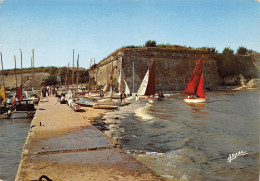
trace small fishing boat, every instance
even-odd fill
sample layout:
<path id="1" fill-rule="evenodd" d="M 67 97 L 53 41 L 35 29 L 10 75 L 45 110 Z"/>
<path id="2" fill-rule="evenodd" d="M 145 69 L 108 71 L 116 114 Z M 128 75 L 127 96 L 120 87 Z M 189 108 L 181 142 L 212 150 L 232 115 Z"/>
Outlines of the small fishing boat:
<path id="1" fill-rule="evenodd" d="M 96 102 L 92 101 L 97 105 L 101 105 L 116 106 L 121 106 L 122 104 L 122 102 L 118 100 L 116 101 L 109 99 L 111 100 L 107 99 L 103 99 L 105 100 L 97 100 Z"/>
<path id="2" fill-rule="evenodd" d="M 94 107 L 92 106 L 97 104 L 91 101 L 92 100 L 84 99 L 80 99 L 76 101 L 75 102 L 75 103 L 82 107 Z"/>
<path id="3" fill-rule="evenodd" d="M 67 101 L 69 106 L 75 111 L 75 112 L 80 111 L 80 106 L 79 105 L 75 103 L 73 99 L 68 99 Z"/>
<path id="4" fill-rule="evenodd" d="M 204 89 L 203 74 L 203 62 L 204 56 L 202 55 L 195 68 L 189 80 L 187 87 L 184 92 L 184 93 L 189 95 L 184 101 L 188 103 L 202 103 L 206 101 L 206 98 Z"/>
<path id="5" fill-rule="evenodd" d="M 106 105 L 93 105 L 93 108 L 96 109 L 118 109 L 118 106 Z"/>
<path id="6" fill-rule="evenodd" d="M 32 118 L 34 115 L 36 110 L 34 104 L 32 100 L 18 100 L 20 101 L 16 101 L 14 106 L 13 107 L 13 111 L 11 113 L 11 117 L 10 117 L 11 119 L 26 118 Z"/>

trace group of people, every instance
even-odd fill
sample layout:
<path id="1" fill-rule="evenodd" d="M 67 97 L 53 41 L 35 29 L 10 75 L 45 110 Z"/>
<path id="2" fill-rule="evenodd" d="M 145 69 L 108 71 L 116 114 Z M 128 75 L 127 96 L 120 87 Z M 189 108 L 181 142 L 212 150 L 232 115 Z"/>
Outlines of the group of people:
<path id="1" fill-rule="evenodd" d="M 55 96 L 57 93 L 57 88 L 54 86 L 44 86 L 44 88 L 43 86 L 41 90 L 42 96 L 42 97 L 51 96 Z"/>

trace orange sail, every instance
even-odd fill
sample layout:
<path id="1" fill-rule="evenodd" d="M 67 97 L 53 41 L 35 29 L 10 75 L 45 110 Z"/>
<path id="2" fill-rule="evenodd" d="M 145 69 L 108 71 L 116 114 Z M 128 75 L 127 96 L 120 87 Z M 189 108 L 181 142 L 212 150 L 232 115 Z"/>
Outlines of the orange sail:
<path id="1" fill-rule="evenodd" d="M 146 95 L 150 96 L 151 95 L 155 95 L 155 62 L 153 61 L 152 65 L 150 67 L 149 71 L 149 75 L 147 87 L 145 94 Z"/>
<path id="2" fill-rule="evenodd" d="M 204 98 L 206 98 L 204 89 L 203 78 L 203 74 L 202 74 L 200 79 L 197 91 L 197 96 Z"/>
<path id="3" fill-rule="evenodd" d="M 189 80 L 187 87 L 184 92 L 185 93 L 191 95 L 196 95 L 203 98 L 206 98 L 204 90 L 203 79 L 203 70 L 202 72 L 203 66 L 203 62 L 204 56 L 202 55 L 192 74 L 191 78 Z"/>

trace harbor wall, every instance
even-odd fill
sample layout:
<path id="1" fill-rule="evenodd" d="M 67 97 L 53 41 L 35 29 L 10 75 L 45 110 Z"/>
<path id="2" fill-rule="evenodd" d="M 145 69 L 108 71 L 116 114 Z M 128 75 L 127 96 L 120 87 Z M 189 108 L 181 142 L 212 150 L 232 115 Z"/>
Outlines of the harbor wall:
<path id="1" fill-rule="evenodd" d="M 22 77 L 23 87 L 32 87 L 32 85 L 37 86 L 35 87 L 41 86 L 41 85 L 49 75 L 49 73 L 41 72 L 35 72 L 34 75 L 34 82 L 31 73 L 23 73 Z M 5 87 L 10 88 L 15 88 L 16 86 L 16 78 L 15 74 L 6 74 L 8 75 L 4 75 L 5 85 Z M 20 74 L 17 74 L 17 86 L 19 87 L 21 84 L 21 78 Z M 2 82 L 2 76 L 0 76 L 0 82 Z"/>
<path id="2" fill-rule="evenodd" d="M 216 62 L 214 58 L 214 54 L 208 51 L 188 50 L 174 50 L 150 48 L 142 49 L 135 48 L 127 49 L 126 50 L 118 51 L 112 54 L 103 60 L 99 63 L 95 72 L 95 78 L 97 85 L 103 86 L 107 82 L 111 82 L 113 74 L 113 84 L 118 85 L 117 81 L 118 81 L 121 68 L 122 70 L 122 76 L 126 81 L 131 91 L 134 89 L 135 93 L 138 89 L 149 67 L 153 61 L 155 61 L 156 77 L 156 92 L 161 91 L 180 91 L 184 90 L 195 67 L 198 61 L 203 54 L 204 56 L 204 70 L 203 68 L 205 87 L 207 89 L 213 89 L 222 83 L 222 79 L 219 77 Z M 113 65 L 113 71 L 112 68 L 112 63 Z M 133 78 L 133 73 L 134 75 L 134 81 Z"/>

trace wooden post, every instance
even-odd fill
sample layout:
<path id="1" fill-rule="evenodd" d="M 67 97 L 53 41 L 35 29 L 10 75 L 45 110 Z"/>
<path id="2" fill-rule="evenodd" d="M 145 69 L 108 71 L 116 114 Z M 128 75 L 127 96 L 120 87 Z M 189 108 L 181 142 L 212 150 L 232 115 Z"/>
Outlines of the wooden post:
<path id="1" fill-rule="evenodd" d="M 15 73 L 16 83 L 16 89 L 18 87 L 17 84 L 17 77 L 16 64 L 16 56 L 14 56 L 15 69 Z"/>

